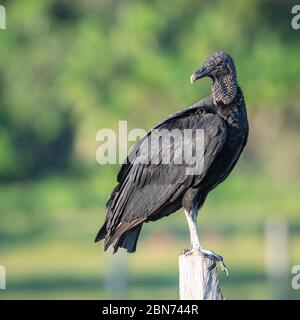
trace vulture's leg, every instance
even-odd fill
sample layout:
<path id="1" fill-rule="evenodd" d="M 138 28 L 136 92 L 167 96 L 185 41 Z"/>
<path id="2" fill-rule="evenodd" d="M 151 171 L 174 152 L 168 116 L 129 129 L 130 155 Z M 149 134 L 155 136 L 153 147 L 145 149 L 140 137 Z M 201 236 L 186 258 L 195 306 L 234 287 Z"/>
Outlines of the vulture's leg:
<path id="1" fill-rule="evenodd" d="M 185 212 L 186 218 L 187 220 L 190 233 L 190 239 L 192 247 L 191 249 L 194 250 L 201 250 L 201 248 L 199 236 L 199 232 L 197 222 L 197 215 L 198 213 L 196 209 L 192 209 L 189 213 L 186 209 Z"/>
<path id="2" fill-rule="evenodd" d="M 184 250 L 184 252 L 183 253 L 187 255 L 191 254 L 195 252 L 199 252 L 205 256 L 206 257 L 214 260 L 220 263 L 222 271 L 226 272 L 227 276 L 229 275 L 228 269 L 227 268 L 224 263 L 223 258 L 223 257 L 210 250 L 207 250 L 202 247 L 200 243 L 199 235 L 199 231 L 197 223 L 197 217 L 198 211 L 194 209 L 190 212 L 189 212 L 185 210 L 185 214 L 187 219 L 188 224 L 190 233 L 190 239 L 192 247 L 188 250 Z"/>

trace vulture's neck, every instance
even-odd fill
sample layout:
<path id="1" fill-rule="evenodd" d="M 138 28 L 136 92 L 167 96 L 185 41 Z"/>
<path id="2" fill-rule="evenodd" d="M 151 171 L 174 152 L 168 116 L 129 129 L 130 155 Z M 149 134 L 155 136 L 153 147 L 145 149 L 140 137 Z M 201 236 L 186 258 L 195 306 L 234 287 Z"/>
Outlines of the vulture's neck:
<path id="1" fill-rule="evenodd" d="M 230 73 L 219 78 L 214 78 L 212 84 L 212 95 L 215 106 L 216 105 L 222 104 L 227 105 L 231 104 L 235 98 L 237 93 L 237 89 L 238 85 L 234 74 Z"/>

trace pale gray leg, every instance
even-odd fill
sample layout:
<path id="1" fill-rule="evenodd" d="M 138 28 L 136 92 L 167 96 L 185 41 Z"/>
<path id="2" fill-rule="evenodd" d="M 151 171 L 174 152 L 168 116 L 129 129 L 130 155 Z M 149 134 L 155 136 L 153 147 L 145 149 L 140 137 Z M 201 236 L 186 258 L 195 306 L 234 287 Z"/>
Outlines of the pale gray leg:
<path id="1" fill-rule="evenodd" d="M 200 241 L 199 236 L 199 232 L 197 222 L 197 212 L 194 208 L 191 213 L 190 213 L 185 210 L 185 213 L 187 220 L 190 233 L 190 239 L 192 247 L 192 249 L 199 250 L 201 249 Z"/>
<path id="2" fill-rule="evenodd" d="M 185 210 L 185 213 L 187 220 L 190 233 L 191 249 L 185 249 L 182 253 L 186 255 L 189 255 L 194 253 L 195 252 L 199 252 L 206 257 L 214 260 L 220 263 L 222 271 L 226 272 L 227 276 L 229 275 L 228 269 L 227 268 L 224 263 L 223 258 L 223 257 L 213 252 L 214 251 L 203 249 L 200 243 L 199 232 L 199 231 L 197 223 L 197 210 L 194 209 L 190 212 L 189 212 Z"/>

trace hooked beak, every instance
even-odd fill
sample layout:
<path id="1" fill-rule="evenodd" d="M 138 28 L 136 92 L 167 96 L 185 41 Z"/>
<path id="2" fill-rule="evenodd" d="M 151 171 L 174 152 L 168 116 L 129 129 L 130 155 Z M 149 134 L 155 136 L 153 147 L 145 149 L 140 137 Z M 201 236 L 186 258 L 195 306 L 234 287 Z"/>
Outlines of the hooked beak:
<path id="1" fill-rule="evenodd" d="M 210 74 L 210 70 L 206 67 L 204 66 L 202 67 L 191 75 L 190 80 L 191 84 L 192 84 L 197 80 L 204 77 L 209 75 Z"/>

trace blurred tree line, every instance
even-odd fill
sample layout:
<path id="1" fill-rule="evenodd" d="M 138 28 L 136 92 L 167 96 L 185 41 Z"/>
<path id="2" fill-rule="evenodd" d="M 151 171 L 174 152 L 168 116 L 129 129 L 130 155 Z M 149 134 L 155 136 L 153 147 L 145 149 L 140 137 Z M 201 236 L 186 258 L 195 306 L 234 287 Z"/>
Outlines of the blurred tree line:
<path id="1" fill-rule="evenodd" d="M 81 0 L 10 0 L 3 1 L 7 14 L 7 29 L 0 33 L 1 52 L 0 67 L 0 180 L 24 179 L 71 167 L 77 162 L 84 166 L 95 163 L 96 131 L 104 127 L 117 127 L 117 120 L 129 120 L 131 127 L 149 128 L 161 118 L 193 103 L 209 93 L 209 82 L 190 87 L 188 80 L 190 75 L 208 55 L 217 50 L 227 51 L 233 55 L 237 63 L 239 80 L 244 90 L 250 111 L 253 115 L 261 110 L 288 118 L 288 126 L 298 126 L 300 115 L 296 108 L 299 98 L 300 50 L 299 33 L 291 29 L 291 1 L 272 0 L 230 1 L 206 0 L 175 0 L 171 1 L 153 0 L 113 0 L 107 1 Z M 273 123 L 263 123 L 268 129 Z"/>

